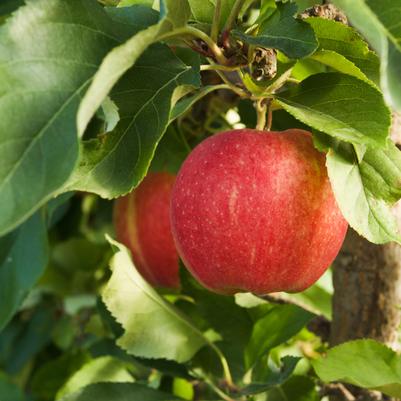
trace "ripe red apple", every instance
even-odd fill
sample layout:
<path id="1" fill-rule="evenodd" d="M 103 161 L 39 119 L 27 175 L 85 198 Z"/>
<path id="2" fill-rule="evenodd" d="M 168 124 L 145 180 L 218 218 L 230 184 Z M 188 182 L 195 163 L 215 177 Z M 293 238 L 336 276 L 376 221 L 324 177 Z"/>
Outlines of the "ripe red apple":
<path id="1" fill-rule="evenodd" d="M 263 294 L 280 291 L 295 292 L 304 290 L 315 282 L 329 266 L 339 251 L 347 229 L 347 224 L 335 201 L 325 167 L 325 155 L 314 149 L 310 132 L 294 129 L 281 132 L 266 132 L 248 129 L 243 129 L 221 133 L 205 140 L 193 150 L 182 166 L 173 188 L 171 214 L 173 235 L 180 255 L 185 265 L 204 286 L 217 293 L 230 294 L 241 291 Z"/>
<path id="2" fill-rule="evenodd" d="M 131 250 L 135 265 L 138 270 L 148 282 L 155 286 L 170 288 L 179 288 L 179 271 L 178 256 L 172 236 L 169 215 L 171 192 L 175 177 L 167 173 L 149 173 L 140 185 L 131 193 L 116 200 L 114 207 L 114 223 L 117 239 Z"/>

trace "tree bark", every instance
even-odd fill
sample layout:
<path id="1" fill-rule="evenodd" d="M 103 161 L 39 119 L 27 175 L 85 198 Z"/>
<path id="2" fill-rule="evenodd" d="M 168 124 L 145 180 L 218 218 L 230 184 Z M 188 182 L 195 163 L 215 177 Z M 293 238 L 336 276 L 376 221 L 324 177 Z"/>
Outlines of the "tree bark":
<path id="1" fill-rule="evenodd" d="M 400 313 L 401 289 L 401 247 L 394 243 L 379 245 L 372 244 L 351 230 L 349 231 L 342 250 L 334 265 L 334 285 L 335 291 L 333 301 L 333 318 L 330 342 L 332 346 L 352 339 L 363 338 L 372 338 L 393 347 L 397 347 L 398 341 L 398 329 L 401 317 Z"/>
<path id="2" fill-rule="evenodd" d="M 376 245 L 369 242 L 350 229 L 348 233 L 342 249 L 334 264 L 333 284 L 335 290 L 333 300 L 333 320 L 331 328 L 330 343 L 333 346 L 349 340 L 361 338 L 371 338 L 384 343 L 393 348 L 398 349 L 398 330 L 401 318 L 400 308 L 401 294 L 401 246 L 394 243 L 382 245 Z M 365 392 L 356 395 L 356 400 L 382 400 L 389 399 L 375 392 Z"/>

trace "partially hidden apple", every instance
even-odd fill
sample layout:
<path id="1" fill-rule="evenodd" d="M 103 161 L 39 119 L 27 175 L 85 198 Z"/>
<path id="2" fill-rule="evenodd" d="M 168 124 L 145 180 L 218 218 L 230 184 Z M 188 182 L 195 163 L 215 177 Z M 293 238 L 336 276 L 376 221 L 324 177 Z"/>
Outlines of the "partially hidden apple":
<path id="1" fill-rule="evenodd" d="M 179 287 L 179 269 L 178 256 L 172 236 L 169 215 L 171 191 L 176 176 L 163 172 L 148 174 L 137 188 L 129 194 L 116 200 L 114 207 L 114 223 L 117 239 L 130 249 L 136 268 L 149 283 L 158 287 L 175 288 Z"/>
<path id="2" fill-rule="evenodd" d="M 325 155 L 314 149 L 310 132 L 296 129 L 279 132 L 269 132 L 246 129 L 241 129 L 221 133 L 206 139 L 193 150 L 180 169 L 172 192 L 171 218 L 173 234 L 179 254 L 187 268 L 204 286 L 217 293 L 230 294 L 243 291 L 264 294 L 281 291 L 292 292 L 302 291 L 313 284 L 324 273 L 338 253 L 346 234 L 347 224 L 336 203 L 329 181 L 325 165 Z"/>

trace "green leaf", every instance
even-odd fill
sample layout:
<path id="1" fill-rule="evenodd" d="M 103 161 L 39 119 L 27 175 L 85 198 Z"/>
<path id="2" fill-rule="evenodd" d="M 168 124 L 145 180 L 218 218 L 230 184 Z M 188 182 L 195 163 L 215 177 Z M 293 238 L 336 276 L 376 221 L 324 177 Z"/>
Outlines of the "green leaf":
<path id="1" fill-rule="evenodd" d="M 17 310 L 27 294 L 42 274 L 47 264 L 48 258 L 48 248 L 46 227 L 44 219 L 38 212 L 19 228 L 17 232 L 13 243 L 7 256 L 0 266 L 0 331 L 4 328 Z"/>
<path id="2" fill-rule="evenodd" d="M 191 10 L 193 18 L 197 21 L 203 23 L 212 23 L 216 4 L 216 0 L 188 0 Z M 220 28 L 222 28 L 226 21 L 235 2 L 235 0 L 221 0 L 221 7 Z"/>
<path id="3" fill-rule="evenodd" d="M 98 384 L 90 385 L 79 392 L 63 398 L 62 401 L 128 401 L 138 400 L 139 401 L 179 401 L 178 397 L 152 389 L 142 384 L 132 383 L 100 383 Z"/>
<path id="4" fill-rule="evenodd" d="M 335 381 L 344 382 L 368 389 L 377 390 L 393 397 L 401 398 L 401 357 L 395 352 L 384 345 L 373 340 L 356 340 L 336 346 L 328 351 L 326 356 L 311 362 L 318 376 L 325 382 L 330 382 Z"/>
<path id="5" fill-rule="evenodd" d="M 282 360 L 282 365 L 279 371 L 271 372 L 267 378 L 267 380 L 263 382 L 255 382 L 250 384 L 241 390 L 241 394 L 247 395 L 251 395 L 260 393 L 265 392 L 277 386 L 279 386 L 288 380 L 290 376 L 293 372 L 301 358 L 297 357 L 289 356 L 285 356 Z"/>
<path id="6" fill-rule="evenodd" d="M 184 0 L 167 2 L 168 15 L 160 22 L 140 32 L 123 45 L 113 50 L 105 59 L 92 85 L 82 103 L 78 119 L 82 134 L 94 113 L 111 89 L 111 98 L 119 109 L 120 121 L 112 132 L 90 141 L 84 141 L 80 164 L 66 188 L 95 192 L 104 197 L 111 198 L 127 193 L 142 180 L 148 169 L 156 147 L 168 124 L 172 98 L 176 88 L 181 85 L 200 86 L 199 68 L 193 65 L 199 64 L 199 58 L 191 59 L 191 66 L 187 65 L 165 45 L 155 44 L 142 55 L 144 51 L 164 33 L 168 32 L 185 23 L 189 14 Z M 131 15 L 130 22 L 134 24 L 137 18 L 141 21 L 141 16 Z M 149 8 L 147 13 L 154 13 Z"/>
<path id="7" fill-rule="evenodd" d="M 382 95 L 376 88 L 363 81 L 351 76 L 338 73 L 321 73 L 313 75 L 301 82 L 298 86 L 277 95 L 277 100 L 282 107 L 296 118 L 309 126 L 339 139 L 354 143 L 386 147 L 390 124 L 390 113 L 384 102 Z"/>
<path id="8" fill-rule="evenodd" d="M 156 151 L 151 163 L 150 170 L 156 172 L 167 171 L 173 174 L 177 174 L 183 162 L 186 158 L 191 150 L 181 132 L 179 130 L 181 129 L 170 124 L 166 132 L 163 136 L 156 149 Z"/>
<path id="9" fill-rule="evenodd" d="M 118 5 L 118 7 L 124 7 L 131 6 L 139 4 L 144 4 L 151 7 L 153 5 L 154 1 L 155 0 L 121 0 Z"/>
<path id="10" fill-rule="evenodd" d="M 205 321 L 207 325 L 221 335 L 222 340 L 218 342 L 218 345 L 226 357 L 230 366 L 234 379 L 239 379 L 245 374 L 244 359 L 244 350 L 250 339 L 253 325 L 253 321 L 245 309 L 236 304 L 234 297 L 229 297 L 215 294 L 202 288 L 191 279 L 182 280 L 185 294 L 189 295 L 195 302 L 195 306 L 196 312 L 200 314 Z"/>
<path id="11" fill-rule="evenodd" d="M 367 39 L 379 55 L 381 60 L 380 81 L 381 87 L 389 104 L 395 108 L 401 111 L 401 82 L 400 78 L 401 70 L 401 27 L 399 23 L 399 16 L 401 9 L 401 0 L 335 0 L 334 3 L 345 11 L 350 21 Z"/>
<path id="12" fill-rule="evenodd" d="M 37 399 L 53 401 L 56 393 L 61 388 L 71 375 L 75 373 L 82 365 L 90 360 L 90 356 L 82 351 L 78 351 L 70 353 L 64 353 L 58 358 L 49 360 L 39 366 L 34 373 L 30 384 L 32 392 Z"/>
<path id="13" fill-rule="evenodd" d="M 245 353 L 246 364 L 248 368 L 252 367 L 261 357 L 269 352 L 273 348 L 288 340 L 302 329 L 315 315 L 303 309 L 293 305 L 278 305 L 273 308 L 264 316 L 255 323 L 250 341 L 246 348 Z"/>
<path id="14" fill-rule="evenodd" d="M 192 94 L 181 99 L 177 102 L 171 110 L 170 115 L 170 123 L 181 116 L 193 106 L 194 104 L 205 96 L 214 91 L 220 89 L 227 87 L 223 84 L 224 85 L 216 85 L 204 86 L 197 90 Z"/>
<path id="15" fill-rule="evenodd" d="M 76 392 L 82 388 L 92 384 L 103 382 L 125 382 L 127 383 L 135 381 L 127 369 L 127 364 L 116 358 L 109 356 L 103 356 L 95 359 L 82 366 L 79 370 L 74 373 L 57 393 L 56 400 L 58 400 L 65 396 Z"/>
<path id="16" fill-rule="evenodd" d="M 23 319 L 17 320 L 12 320 L 0 334 L 0 363 L 6 372 L 13 375 L 22 371 L 28 364 L 31 358 L 32 358 L 50 343 L 51 337 L 51 333 L 55 323 L 55 318 L 56 312 L 54 302 L 50 305 L 45 303 L 40 304 L 35 310 L 31 311 L 30 319 L 26 323 Z"/>
<path id="17" fill-rule="evenodd" d="M 298 305 L 303 306 L 310 311 L 318 315 L 322 315 L 331 321 L 332 317 L 332 297 L 333 291 L 332 276 L 332 272 L 329 268 L 317 282 L 306 290 L 298 293 L 280 293 L 280 297 L 284 300 L 293 301 Z"/>
<path id="18" fill-rule="evenodd" d="M 354 28 L 350 27 L 339 22 L 327 19 L 313 17 L 306 20 L 311 26 L 315 33 L 319 43 L 319 51 L 328 52 L 334 52 L 350 61 L 365 76 L 373 82 L 378 83 L 379 79 L 380 65 L 378 57 L 374 52 L 370 50 L 367 44 L 357 32 Z M 339 68 L 344 61 L 340 62 L 340 58 L 336 55 L 336 62 L 332 61 L 330 66 L 342 72 Z M 358 71 L 351 68 L 347 62 L 347 69 L 352 72 Z M 327 55 L 323 61 L 326 64 L 328 57 Z M 317 59 L 314 53 L 311 57 Z"/>
<path id="19" fill-rule="evenodd" d="M 344 74 L 347 74 L 355 77 L 361 80 L 367 81 L 368 83 L 370 82 L 366 75 L 352 62 L 340 54 L 330 50 L 319 50 L 309 57 L 314 60 L 315 60 Z"/>
<path id="20" fill-rule="evenodd" d="M 387 147 L 383 149 L 367 148 L 364 154 L 362 162 L 359 164 L 364 187 L 376 197 L 376 198 L 384 200 L 389 203 L 392 204 L 396 203 L 401 197 L 401 151 L 389 140 Z"/>
<path id="21" fill-rule="evenodd" d="M 0 15 L 5 15 L 9 14 L 14 11 L 19 7 L 25 4 L 23 0 L 2 0 L 0 7 Z"/>
<path id="22" fill-rule="evenodd" d="M 298 301 L 307 306 L 312 310 L 320 313 L 328 319 L 331 320 L 332 316 L 332 295 L 328 291 L 317 284 L 315 284 L 306 290 L 300 293 L 290 294 L 285 294 L 285 296 L 296 301 Z"/>
<path id="23" fill-rule="evenodd" d="M 170 359 L 180 362 L 187 362 L 202 347 L 208 342 L 201 332 L 191 324 L 189 320 L 184 316 L 172 305 L 163 299 L 141 276 L 134 267 L 128 252 L 122 245 L 113 242 L 119 249 L 113 258 L 112 263 L 113 270 L 112 275 L 103 293 L 103 301 L 112 314 L 125 330 L 124 334 L 118 339 L 117 344 L 133 355 L 146 358 L 161 358 Z"/>
<path id="24" fill-rule="evenodd" d="M 351 146 L 343 144 L 337 150 L 331 149 L 327 155 L 327 166 L 329 178 L 339 207 L 352 228 L 370 241 L 378 244 L 393 241 L 401 241 L 396 220 L 387 203 L 398 199 L 400 195 L 400 185 L 399 178 L 400 160 L 399 151 L 390 142 L 387 149 L 367 149 L 363 160 L 359 165 L 356 155 Z"/>
<path id="25" fill-rule="evenodd" d="M 75 166 L 78 158 L 78 147 L 76 117 L 81 97 L 89 85 L 103 57 L 130 34 L 127 28 L 113 22 L 96 0 L 39 0 L 29 2 L 27 6 L 20 8 L 0 30 L 0 92 L 2 96 L 0 111 L 2 117 L 0 125 L 0 201 L 2 208 L 0 219 L 0 235 L 16 227 L 49 199 L 65 183 Z"/>
<path id="26" fill-rule="evenodd" d="M 78 116 L 78 131 L 81 136 L 84 132 L 91 119 L 116 83 L 136 62 L 143 52 L 153 43 L 157 41 L 163 34 L 171 32 L 175 29 L 185 25 L 189 17 L 189 10 L 187 0 L 166 0 L 167 14 L 160 22 L 145 29 L 139 32 L 126 42 L 112 50 L 103 61 L 80 105 Z M 140 18 L 133 16 L 134 20 L 139 24 Z"/>
<path id="27" fill-rule="evenodd" d="M 274 388 L 270 390 L 267 396 L 267 401 L 319 401 L 320 399 L 319 395 L 316 389 L 316 386 L 314 382 L 311 378 L 304 376 L 297 376 L 295 375 L 290 377 L 287 381 L 278 387 Z"/>
<path id="28" fill-rule="evenodd" d="M 120 120 L 115 129 L 111 132 L 96 139 L 84 141 L 82 155 L 79 168 L 75 172 L 71 180 L 70 188 L 94 192 L 104 197 L 111 198 L 128 192 L 141 181 L 146 174 L 157 145 L 165 131 L 169 121 L 172 96 L 177 86 L 187 84 L 199 85 L 199 75 L 196 69 L 186 65 L 165 45 L 155 44 L 137 61 L 134 67 L 129 70 L 113 89 L 111 97 L 119 109 Z"/>
<path id="29" fill-rule="evenodd" d="M 293 17 L 297 10 L 297 5 L 289 2 L 287 3 L 278 3 L 276 11 L 266 20 L 262 23 L 256 36 L 247 35 L 239 31 L 233 31 L 233 34 L 242 40 L 252 45 L 278 49 L 290 58 L 302 58 L 307 56 L 317 49 L 318 44 L 313 31 L 307 23 Z"/>
<path id="30" fill-rule="evenodd" d="M 10 381 L 6 376 L 1 373 L 0 374 L 0 392 L 2 401 L 24 401 L 27 399 L 26 398 L 18 386 Z"/>

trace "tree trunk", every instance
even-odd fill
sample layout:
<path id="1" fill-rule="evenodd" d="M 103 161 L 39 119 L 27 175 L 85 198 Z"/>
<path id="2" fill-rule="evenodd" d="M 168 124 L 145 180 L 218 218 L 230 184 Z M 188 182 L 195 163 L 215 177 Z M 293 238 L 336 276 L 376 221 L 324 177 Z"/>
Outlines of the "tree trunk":
<path id="1" fill-rule="evenodd" d="M 363 338 L 371 338 L 384 343 L 394 348 L 398 348 L 398 332 L 401 316 L 400 312 L 401 290 L 401 246 L 394 243 L 382 245 L 376 245 L 369 242 L 350 229 L 348 233 L 342 249 L 334 264 L 334 276 L 333 319 L 330 340 L 331 346 L 354 339 Z M 386 399 L 376 392 L 364 392 L 363 397 L 355 399 L 367 400 L 382 400 Z"/>

